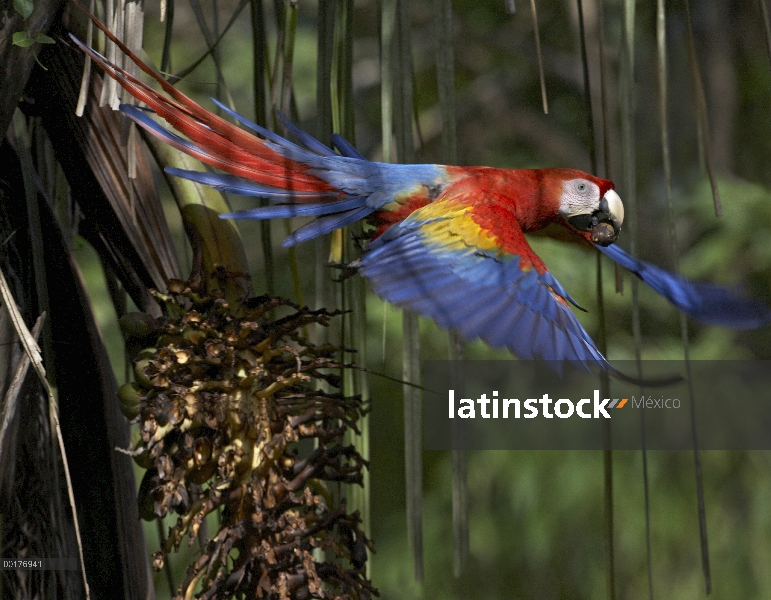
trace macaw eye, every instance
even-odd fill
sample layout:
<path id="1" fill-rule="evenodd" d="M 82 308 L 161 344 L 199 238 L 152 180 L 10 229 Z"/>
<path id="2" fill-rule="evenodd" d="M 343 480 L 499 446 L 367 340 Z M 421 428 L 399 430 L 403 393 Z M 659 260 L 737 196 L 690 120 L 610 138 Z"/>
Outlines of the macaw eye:
<path id="1" fill-rule="evenodd" d="M 578 182 L 576 186 L 577 191 L 582 193 L 586 191 L 587 189 L 587 184 L 584 182 Z"/>

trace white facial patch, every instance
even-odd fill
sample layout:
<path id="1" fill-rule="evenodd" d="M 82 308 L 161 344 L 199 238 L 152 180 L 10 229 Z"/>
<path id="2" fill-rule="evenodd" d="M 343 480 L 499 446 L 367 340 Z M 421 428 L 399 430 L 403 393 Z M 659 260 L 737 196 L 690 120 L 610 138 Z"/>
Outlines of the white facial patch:
<path id="1" fill-rule="evenodd" d="M 559 214 L 565 218 L 582 214 L 590 214 L 598 209 L 601 198 L 599 186 L 588 180 L 580 178 L 564 181 L 560 202 Z"/>

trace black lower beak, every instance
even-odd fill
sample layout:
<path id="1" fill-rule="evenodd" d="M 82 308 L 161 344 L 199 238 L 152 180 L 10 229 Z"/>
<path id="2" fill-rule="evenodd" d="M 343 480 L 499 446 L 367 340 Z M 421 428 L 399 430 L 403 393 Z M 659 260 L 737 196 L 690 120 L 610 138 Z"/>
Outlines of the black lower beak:
<path id="1" fill-rule="evenodd" d="M 570 224 L 580 231 L 591 233 L 591 239 L 593 243 L 603 246 L 607 246 L 613 244 L 618 238 L 620 228 L 607 212 L 602 210 L 602 204 L 600 209 L 590 214 L 583 214 L 574 216 L 567 219 Z"/>
<path id="2" fill-rule="evenodd" d="M 591 214 L 582 214 L 570 217 L 567 219 L 568 223 L 578 230 L 581 231 L 590 231 L 592 227 L 592 223 L 593 219 L 595 213 Z"/>

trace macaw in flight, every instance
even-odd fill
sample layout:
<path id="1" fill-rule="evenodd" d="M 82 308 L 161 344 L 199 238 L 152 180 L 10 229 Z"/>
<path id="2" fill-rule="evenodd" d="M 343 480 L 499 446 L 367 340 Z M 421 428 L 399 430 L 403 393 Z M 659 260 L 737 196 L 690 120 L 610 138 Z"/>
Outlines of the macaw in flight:
<path id="1" fill-rule="evenodd" d="M 731 289 L 705 283 L 695 283 L 633 257 L 615 244 L 624 219 L 624 207 L 611 182 L 574 169 L 555 168 L 534 170 L 376 163 L 363 158 L 344 138 L 333 136 L 335 152 L 288 122 L 284 123 L 301 145 L 278 136 L 213 100 L 224 112 L 260 136 L 256 136 L 210 112 L 177 90 L 105 30 L 105 32 L 142 70 L 156 80 L 167 96 L 154 90 L 73 37 L 73 41 L 125 89 L 186 138 L 165 129 L 144 110 L 125 104 L 119 108 L 147 132 L 226 174 L 168 168 L 167 173 L 232 193 L 269 199 L 276 204 L 220 216 L 235 219 L 314 218 L 282 241 L 285 247 L 314 238 L 366 218 L 375 228 L 371 240 L 356 267 L 382 299 L 435 320 L 443 328 L 457 330 L 464 339 L 480 338 L 493 347 L 504 347 L 520 357 L 593 365 L 616 374 L 573 313 L 570 304 L 580 308 L 528 244 L 525 234 L 557 225 L 633 273 L 690 317 L 710 324 L 738 328 L 755 328 L 771 323 L 771 310 L 762 303 L 740 297 Z"/>

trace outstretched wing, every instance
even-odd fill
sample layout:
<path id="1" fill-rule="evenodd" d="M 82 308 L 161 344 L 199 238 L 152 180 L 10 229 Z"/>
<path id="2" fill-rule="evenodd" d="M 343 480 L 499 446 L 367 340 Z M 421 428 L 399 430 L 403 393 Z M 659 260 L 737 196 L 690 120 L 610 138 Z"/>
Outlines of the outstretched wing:
<path id="1" fill-rule="evenodd" d="M 568 306 L 573 301 L 529 246 L 513 215 L 505 244 L 479 225 L 486 222 L 479 206 L 472 206 L 464 197 L 437 201 L 414 212 L 405 220 L 393 226 L 374 242 L 361 261 L 360 272 L 368 278 L 376 294 L 395 304 L 431 317 L 442 327 L 456 330 L 466 339 L 480 338 L 494 347 L 505 347 L 521 358 L 539 358 L 558 361 L 569 360 L 609 368 L 607 362 Z"/>
<path id="2" fill-rule="evenodd" d="M 771 323 L 771 310 L 762 302 L 742 297 L 738 290 L 708 283 L 691 281 L 631 256 L 616 244 L 605 247 L 597 246 L 598 250 L 626 269 L 632 272 L 658 293 L 668 299 L 671 303 L 688 316 L 705 323 L 718 326 L 742 329 L 758 328 Z"/>

